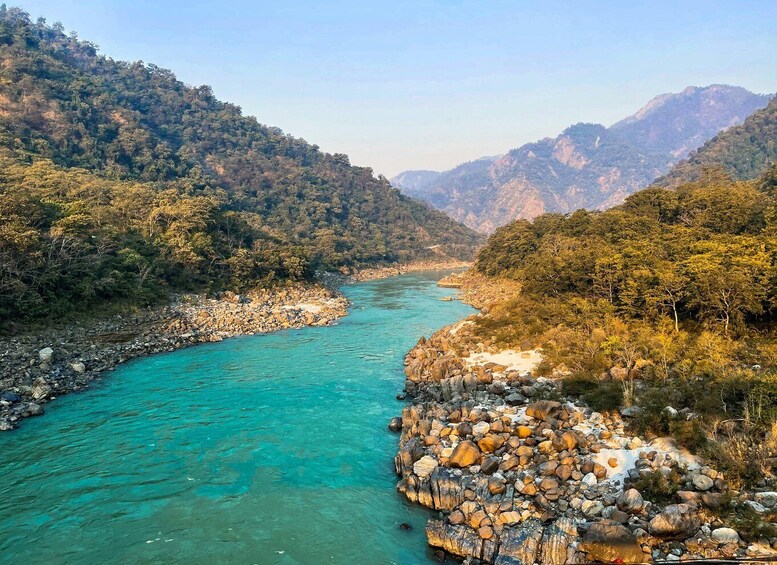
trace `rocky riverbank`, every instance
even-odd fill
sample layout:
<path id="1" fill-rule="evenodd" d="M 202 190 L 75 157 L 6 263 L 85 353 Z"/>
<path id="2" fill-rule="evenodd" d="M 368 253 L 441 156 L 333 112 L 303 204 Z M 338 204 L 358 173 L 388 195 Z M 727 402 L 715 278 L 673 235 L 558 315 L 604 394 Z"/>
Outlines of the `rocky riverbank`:
<path id="1" fill-rule="evenodd" d="M 259 290 L 242 295 L 226 292 L 215 298 L 193 295 L 179 296 L 171 303 L 163 307 L 142 310 L 81 325 L 70 325 L 0 339 L 0 431 L 11 430 L 24 418 L 43 414 L 45 404 L 60 395 L 86 388 L 90 382 L 120 364 L 133 358 L 177 349 L 200 343 L 218 341 L 232 336 L 265 333 L 284 329 L 328 325 L 347 313 L 348 301 L 337 292 L 318 285 L 299 285 L 291 287 L 268 290 Z"/>
<path id="2" fill-rule="evenodd" d="M 465 269 L 471 267 L 473 263 L 447 258 L 446 259 L 436 260 L 417 261 L 402 264 L 398 263 L 381 267 L 362 269 L 351 274 L 348 278 L 353 281 L 364 281 L 382 279 L 414 272 L 444 270 Z"/>
<path id="3" fill-rule="evenodd" d="M 538 351 L 489 351 L 472 330 L 472 318 L 442 329 L 428 340 L 422 338 L 406 359 L 406 388 L 413 401 L 389 427 L 401 432 L 400 449 L 395 460 L 399 491 L 413 501 L 440 512 L 427 526 L 428 544 L 471 563 L 494 563 L 501 565 L 555 564 L 600 562 L 639 563 L 657 560 L 682 561 L 694 558 L 777 557 L 777 538 L 751 542 L 741 517 L 748 516 L 752 524 L 772 520 L 777 512 L 777 491 L 736 492 L 723 474 L 678 447 L 669 437 L 648 442 L 627 432 L 628 411 L 597 414 L 574 398 L 564 396 L 554 379 L 532 376 L 532 368 L 541 358 Z"/>

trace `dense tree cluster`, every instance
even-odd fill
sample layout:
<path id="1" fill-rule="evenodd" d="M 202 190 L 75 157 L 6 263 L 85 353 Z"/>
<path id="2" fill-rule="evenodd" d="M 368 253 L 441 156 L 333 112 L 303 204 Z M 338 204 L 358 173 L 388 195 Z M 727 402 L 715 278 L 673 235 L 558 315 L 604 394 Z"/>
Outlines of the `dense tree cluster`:
<path id="1" fill-rule="evenodd" d="M 503 227 L 492 236 L 478 257 L 477 269 L 487 275 L 519 280 L 521 294 L 493 308 L 478 324 L 483 339 L 519 348 L 542 347 L 546 361 L 539 369 L 567 375 L 565 385 L 600 410 L 633 404 L 641 409 L 635 423 L 641 433 L 673 434 L 689 447 L 705 450 L 733 475 L 747 482 L 760 480 L 768 470 L 769 455 L 777 444 L 777 168 L 753 181 L 737 181 L 718 170 L 708 170 L 696 181 L 673 190 L 651 187 L 628 198 L 622 206 L 600 213 L 580 211 L 570 215 L 549 214 Z M 685 411 L 678 415 L 665 407 Z"/>
<path id="2" fill-rule="evenodd" d="M 627 318 L 656 319 L 667 315 L 677 330 L 682 320 L 703 324 L 727 334 L 745 325 L 770 320 L 777 314 L 777 201 L 774 196 L 774 170 L 758 182 L 735 181 L 718 171 L 710 171 L 698 182 L 683 185 L 676 190 L 649 188 L 629 197 L 623 205 L 602 213 L 579 211 L 571 215 L 549 214 L 539 217 L 533 222 L 519 221 L 498 230 L 479 255 L 477 266 L 484 274 L 519 278 L 528 296 L 554 298 L 577 298 L 605 302 L 612 311 Z"/>
<path id="3" fill-rule="evenodd" d="M 243 286 L 267 280 L 306 277 L 316 268 L 348 268 L 376 262 L 405 261 L 442 252 L 462 258 L 472 253 L 479 236 L 440 213 L 400 194 L 368 168 L 350 166 L 347 155 L 323 153 L 316 147 L 242 115 L 239 107 L 218 101 L 208 87 L 186 87 L 169 71 L 140 62 L 124 63 L 99 55 L 95 46 L 41 20 L 33 23 L 22 10 L 2 7 L 0 11 L 0 142 L 3 163 L 0 178 L 0 284 L 0 318 L 56 313 L 67 305 L 78 306 L 113 298 L 147 299 L 169 288 Z"/>

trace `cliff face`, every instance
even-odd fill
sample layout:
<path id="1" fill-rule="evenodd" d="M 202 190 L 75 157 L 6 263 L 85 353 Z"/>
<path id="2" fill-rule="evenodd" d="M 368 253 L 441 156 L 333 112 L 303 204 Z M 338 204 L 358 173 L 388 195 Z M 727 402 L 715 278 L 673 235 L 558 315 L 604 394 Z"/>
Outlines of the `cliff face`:
<path id="1" fill-rule="evenodd" d="M 658 96 L 637 112 L 609 127 L 597 124 L 575 124 L 557 136 L 524 145 L 500 157 L 476 160 L 439 174 L 414 175 L 411 170 L 392 179 L 393 184 L 408 194 L 423 199 L 474 229 L 487 233 L 517 218 L 531 219 L 545 212 L 570 212 L 580 208 L 603 209 L 619 204 L 630 194 L 646 186 L 721 130 L 742 123 L 748 116 L 768 103 L 769 98 L 738 87 L 714 85 L 704 88 L 690 87 L 679 93 Z"/>

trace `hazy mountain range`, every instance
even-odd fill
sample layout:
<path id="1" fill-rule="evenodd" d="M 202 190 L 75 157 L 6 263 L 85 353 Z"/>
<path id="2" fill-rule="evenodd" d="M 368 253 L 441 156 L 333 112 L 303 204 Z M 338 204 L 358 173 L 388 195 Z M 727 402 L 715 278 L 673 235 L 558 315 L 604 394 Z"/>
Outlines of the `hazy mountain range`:
<path id="1" fill-rule="evenodd" d="M 720 131 L 742 123 L 747 117 L 768 104 L 771 96 L 753 93 L 741 87 L 722 85 L 704 87 L 688 87 L 681 92 L 657 96 L 637 112 L 608 127 L 598 124 L 579 123 L 569 127 L 556 137 L 526 144 L 498 157 L 487 157 L 463 164 L 442 173 L 431 171 L 406 171 L 393 178 L 391 183 L 407 194 L 422 199 L 476 230 L 486 233 L 517 218 L 531 219 L 545 212 L 570 212 L 580 208 L 603 209 L 619 204 L 630 194 L 648 185 Z"/>

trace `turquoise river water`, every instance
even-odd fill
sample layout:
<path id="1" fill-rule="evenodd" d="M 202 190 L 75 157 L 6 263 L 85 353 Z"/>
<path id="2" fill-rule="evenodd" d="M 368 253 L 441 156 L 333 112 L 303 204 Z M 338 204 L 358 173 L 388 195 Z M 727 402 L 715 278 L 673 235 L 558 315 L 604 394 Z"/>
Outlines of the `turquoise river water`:
<path id="1" fill-rule="evenodd" d="M 232 339 L 128 362 L 83 393 L 66 396 L 46 406 L 47 415 L 25 421 L 19 430 L 0 434 L 0 563 L 114 563 L 409 564 L 429 562 L 423 527 L 428 514 L 396 493 L 393 462 L 398 436 L 386 430 L 390 417 L 400 414 L 403 404 L 393 398 L 403 388 L 403 357 L 419 338 L 474 311 L 463 303 L 439 301 L 451 292 L 434 286 L 440 274 L 427 273 L 356 284 L 343 290 L 353 304 L 350 314 L 333 327 L 301 329 Z M 414 525 L 410 532 L 398 529 L 402 521 Z"/>

